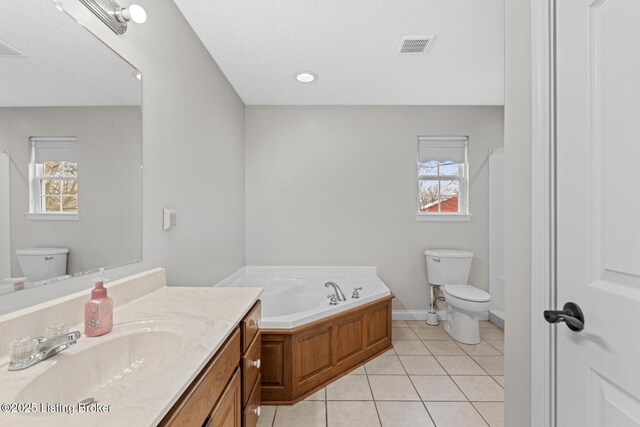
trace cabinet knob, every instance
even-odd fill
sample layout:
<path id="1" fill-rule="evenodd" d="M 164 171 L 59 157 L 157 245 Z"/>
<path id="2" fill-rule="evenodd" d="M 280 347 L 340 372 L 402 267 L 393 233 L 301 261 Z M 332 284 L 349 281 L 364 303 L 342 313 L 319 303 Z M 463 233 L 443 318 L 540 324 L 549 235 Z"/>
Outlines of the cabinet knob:
<path id="1" fill-rule="evenodd" d="M 261 365 L 261 361 L 262 360 L 258 359 L 254 361 L 252 361 L 251 360 L 250 365 L 259 369 Z"/>
<path id="2" fill-rule="evenodd" d="M 253 414 L 254 414 L 258 417 L 260 417 L 261 413 L 261 407 L 259 406 L 256 408 L 252 410 Z"/>
<path id="3" fill-rule="evenodd" d="M 252 319 L 251 318 L 249 324 L 251 327 L 255 327 L 254 326 L 259 328 L 261 323 L 261 319 L 256 320 Z"/>

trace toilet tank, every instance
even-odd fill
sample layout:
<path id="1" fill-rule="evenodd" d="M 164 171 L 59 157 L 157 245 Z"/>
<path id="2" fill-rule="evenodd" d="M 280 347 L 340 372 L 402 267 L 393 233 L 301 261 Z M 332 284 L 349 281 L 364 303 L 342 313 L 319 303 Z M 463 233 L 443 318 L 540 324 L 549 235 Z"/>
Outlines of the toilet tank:
<path id="1" fill-rule="evenodd" d="M 15 251 L 16 253 L 22 274 L 26 277 L 28 282 L 34 282 L 66 275 L 67 273 L 67 256 L 70 251 L 66 248 L 30 248 Z"/>
<path id="2" fill-rule="evenodd" d="M 474 256 L 472 252 L 463 250 L 441 250 L 435 249 L 433 250 L 426 250 L 424 253 L 426 258 L 428 282 L 434 285 L 458 285 L 467 284 L 473 255 Z"/>

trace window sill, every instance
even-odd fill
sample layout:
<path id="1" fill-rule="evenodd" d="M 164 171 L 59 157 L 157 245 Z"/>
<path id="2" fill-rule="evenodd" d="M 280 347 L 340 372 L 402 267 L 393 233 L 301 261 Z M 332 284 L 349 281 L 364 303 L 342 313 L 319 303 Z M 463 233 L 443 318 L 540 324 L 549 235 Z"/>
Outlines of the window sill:
<path id="1" fill-rule="evenodd" d="M 27 220 L 57 220 L 61 221 L 70 220 L 79 220 L 79 214 L 75 213 L 26 213 Z"/>
<path id="2" fill-rule="evenodd" d="M 473 216 L 470 214 L 457 214 L 453 213 L 451 214 L 434 213 L 430 214 L 416 214 L 416 221 L 442 221 L 465 222 L 469 222 Z"/>

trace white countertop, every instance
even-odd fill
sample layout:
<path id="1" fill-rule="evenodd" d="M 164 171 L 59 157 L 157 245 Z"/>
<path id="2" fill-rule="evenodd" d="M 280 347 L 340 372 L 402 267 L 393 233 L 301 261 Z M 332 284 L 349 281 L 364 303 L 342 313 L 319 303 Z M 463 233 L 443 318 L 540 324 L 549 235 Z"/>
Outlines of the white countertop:
<path id="1" fill-rule="evenodd" d="M 137 375 L 133 387 L 129 376 L 125 386 L 117 390 L 119 375 L 108 385 L 112 397 L 106 398 L 97 391 L 96 401 L 103 405 L 111 405 L 108 413 L 77 413 L 47 413 L 19 414 L 0 411 L 0 425 L 23 426 L 37 425 L 58 426 L 94 425 L 107 426 L 155 426 L 169 410 L 197 375 L 230 335 L 236 326 L 260 296 L 262 288 L 163 287 L 157 290 L 114 309 L 114 330 L 105 336 L 93 338 L 83 336 L 77 343 L 61 353 L 25 370 L 12 372 L 7 370 L 8 358 L 0 359 L 0 405 L 15 402 L 28 403 L 29 392 L 24 399 L 20 394 L 31 381 L 44 374 L 57 363 L 110 340 L 115 343 L 131 331 L 131 325 L 140 325 L 142 320 L 151 325 L 181 325 L 177 330 L 182 340 L 179 348 L 169 347 L 162 357 L 171 359 L 170 368 L 163 370 L 161 374 Z M 63 379 L 46 385 L 62 390 L 60 395 L 69 396 L 64 388 L 82 380 L 73 380 L 73 372 L 67 367 L 58 377 Z M 40 411 L 39 390 L 34 390 L 33 395 Z M 75 325 L 70 329 L 83 331 L 83 325 Z M 78 402 L 54 402 L 48 404 L 74 404 Z M 50 397 L 52 390 L 48 390 L 42 394 Z M 60 408 L 50 407 L 54 411 Z"/>

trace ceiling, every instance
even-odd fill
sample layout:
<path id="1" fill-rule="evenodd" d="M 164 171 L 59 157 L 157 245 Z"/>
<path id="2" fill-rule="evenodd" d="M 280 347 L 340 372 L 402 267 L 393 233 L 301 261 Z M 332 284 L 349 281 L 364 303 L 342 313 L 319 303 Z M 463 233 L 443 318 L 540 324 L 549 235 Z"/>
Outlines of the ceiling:
<path id="1" fill-rule="evenodd" d="M 0 5 L 0 40 L 25 53 L 26 57 L 14 58 L 0 57 L 0 107 L 33 106 L 90 106 L 113 105 L 141 105 L 141 82 L 134 77 L 134 69 L 67 14 L 59 11 L 51 0 L 1 0 Z"/>
<path id="2" fill-rule="evenodd" d="M 251 105 L 502 105 L 504 80 L 504 0 L 178 0 L 174 0 L 204 44 L 245 103 Z M 402 35 L 434 34 L 436 38 L 426 54 L 400 56 L 398 50 Z M 319 77 L 315 83 L 301 84 L 293 78 L 296 71 L 314 71 Z"/>

